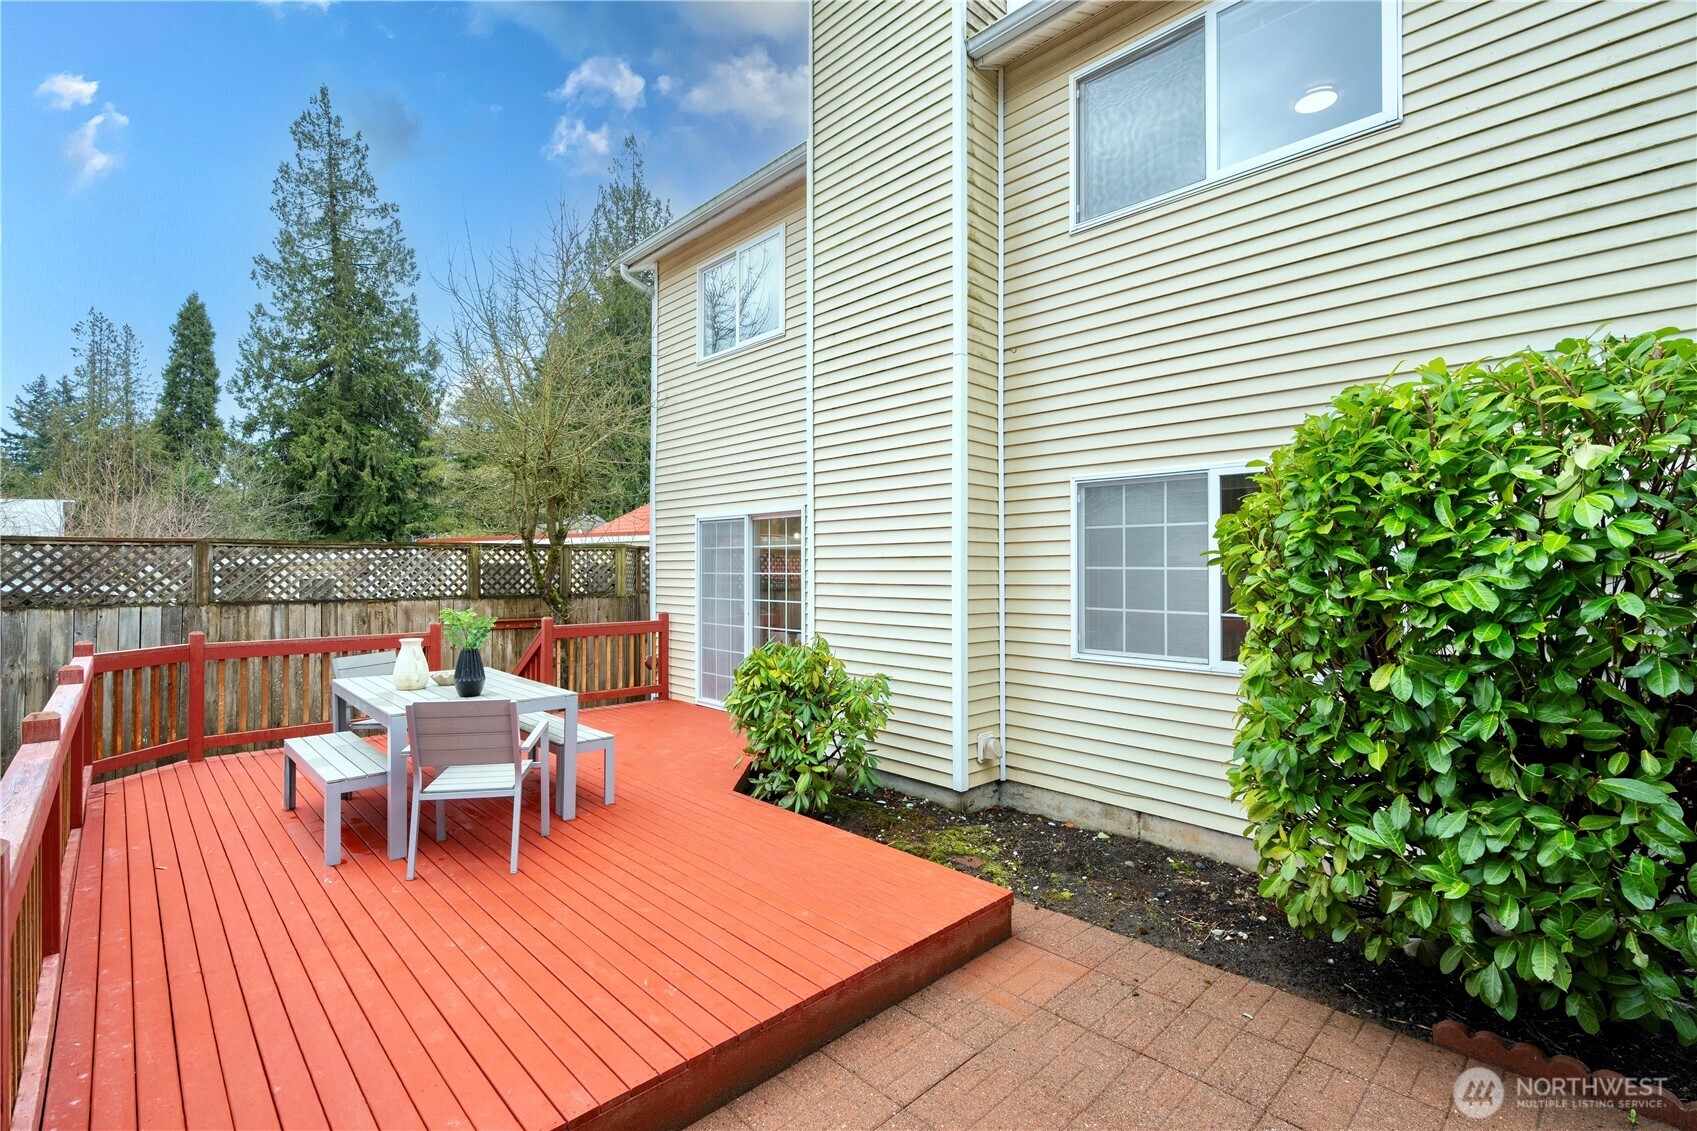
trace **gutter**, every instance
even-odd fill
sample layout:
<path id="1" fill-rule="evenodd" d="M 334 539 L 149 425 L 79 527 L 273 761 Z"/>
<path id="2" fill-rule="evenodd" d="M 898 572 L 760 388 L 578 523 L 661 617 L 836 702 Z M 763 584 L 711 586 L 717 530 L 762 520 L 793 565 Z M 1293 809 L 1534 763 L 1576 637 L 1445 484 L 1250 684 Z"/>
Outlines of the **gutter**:
<path id="1" fill-rule="evenodd" d="M 1000 66 L 1008 56 L 1017 52 L 1028 35 L 1040 30 L 1052 20 L 1066 14 L 1080 5 L 1080 0 L 1032 0 L 1006 15 L 967 40 L 966 49 L 968 57 L 977 65 L 987 68 Z"/>
<path id="2" fill-rule="evenodd" d="M 618 263 L 618 273 L 623 280 L 652 298 L 656 292 L 654 287 L 632 274 L 626 262 L 622 261 Z M 653 365 L 652 348 L 651 349 L 651 370 Z M 651 348 L 653 335 L 651 326 Z"/>

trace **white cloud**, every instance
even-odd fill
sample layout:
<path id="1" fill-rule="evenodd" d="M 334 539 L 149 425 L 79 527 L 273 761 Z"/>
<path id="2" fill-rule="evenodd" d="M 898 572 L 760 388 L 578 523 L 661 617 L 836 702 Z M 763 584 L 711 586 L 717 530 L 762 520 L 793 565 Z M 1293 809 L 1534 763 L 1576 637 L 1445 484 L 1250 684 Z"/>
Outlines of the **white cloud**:
<path id="1" fill-rule="evenodd" d="M 100 148 L 100 143 L 111 134 L 128 126 L 129 119 L 108 102 L 104 110 L 91 118 L 69 136 L 64 149 L 65 157 L 76 170 L 76 182 L 78 186 L 85 185 L 113 170 L 119 163 L 118 155 Z"/>
<path id="2" fill-rule="evenodd" d="M 674 80 L 672 76 L 668 74 L 660 74 L 654 81 L 655 89 L 662 95 L 670 94 L 674 86 Z"/>
<path id="3" fill-rule="evenodd" d="M 35 92 L 37 96 L 47 99 L 53 109 L 66 110 L 79 106 L 89 106 L 97 92 L 99 83 L 93 80 L 87 80 L 80 74 L 57 73 L 49 76 L 40 83 Z"/>
<path id="4" fill-rule="evenodd" d="M 776 41 L 795 39 L 806 34 L 809 4 L 792 0 L 707 0 L 679 5 L 676 12 L 699 35 L 721 38 L 739 38 L 746 35 L 757 35 Z"/>
<path id="5" fill-rule="evenodd" d="M 604 125 L 596 130 L 589 130 L 581 119 L 562 117 L 557 121 L 550 140 L 543 148 L 543 154 L 552 159 L 560 159 L 574 154 L 604 156 L 610 152 L 611 145 L 608 126 Z"/>
<path id="6" fill-rule="evenodd" d="M 703 114 L 743 117 L 759 127 L 785 122 L 806 125 L 810 94 L 810 70 L 805 62 L 788 69 L 772 59 L 763 45 L 756 44 L 743 53 L 712 65 L 706 78 L 688 91 L 680 101 L 684 109 Z"/>
<path id="7" fill-rule="evenodd" d="M 612 56 L 595 56 L 586 60 L 573 70 L 563 85 L 550 93 L 550 97 L 557 101 L 563 101 L 582 93 L 597 101 L 603 94 L 610 96 L 622 109 L 631 110 L 642 105 L 645 80 L 631 69 L 626 59 Z"/>

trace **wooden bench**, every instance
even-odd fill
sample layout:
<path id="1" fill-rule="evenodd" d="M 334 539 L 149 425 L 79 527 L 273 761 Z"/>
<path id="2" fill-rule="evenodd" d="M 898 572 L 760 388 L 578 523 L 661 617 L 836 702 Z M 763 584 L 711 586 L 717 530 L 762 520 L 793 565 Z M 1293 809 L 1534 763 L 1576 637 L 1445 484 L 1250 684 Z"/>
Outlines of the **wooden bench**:
<path id="1" fill-rule="evenodd" d="M 296 807 L 295 780 L 297 769 L 320 787 L 324 798 L 324 845 L 326 866 L 336 866 L 341 860 L 341 801 L 344 794 L 361 789 L 386 786 L 388 775 L 387 756 L 352 732 L 342 731 L 289 739 L 284 742 L 283 808 L 290 811 Z"/>
<path id="2" fill-rule="evenodd" d="M 547 727 L 547 744 L 556 757 L 555 789 L 556 793 L 556 808 L 563 820 L 575 819 L 575 793 L 577 758 L 579 754 L 597 750 L 604 751 L 604 804 L 612 805 L 615 799 L 615 737 L 611 734 L 578 724 L 576 743 L 567 745 L 564 736 L 564 719 L 551 713 L 535 713 L 520 716 L 520 730 L 527 733 L 546 723 Z"/>

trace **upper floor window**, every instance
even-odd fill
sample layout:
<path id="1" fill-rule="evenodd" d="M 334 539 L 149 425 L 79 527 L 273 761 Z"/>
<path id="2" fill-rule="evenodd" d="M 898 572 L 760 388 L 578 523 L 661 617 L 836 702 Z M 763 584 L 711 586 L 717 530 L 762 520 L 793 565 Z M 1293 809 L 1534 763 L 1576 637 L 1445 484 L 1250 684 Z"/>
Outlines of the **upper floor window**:
<path id="1" fill-rule="evenodd" d="M 1082 223 L 1151 203 L 1316 148 L 1396 120 L 1400 98 L 1397 0 L 1236 0 L 1214 7 L 1074 77 L 1075 122 L 1074 223 Z"/>
<path id="2" fill-rule="evenodd" d="M 743 245 L 699 270 L 700 350 L 703 359 L 782 332 L 783 230 L 779 228 Z"/>

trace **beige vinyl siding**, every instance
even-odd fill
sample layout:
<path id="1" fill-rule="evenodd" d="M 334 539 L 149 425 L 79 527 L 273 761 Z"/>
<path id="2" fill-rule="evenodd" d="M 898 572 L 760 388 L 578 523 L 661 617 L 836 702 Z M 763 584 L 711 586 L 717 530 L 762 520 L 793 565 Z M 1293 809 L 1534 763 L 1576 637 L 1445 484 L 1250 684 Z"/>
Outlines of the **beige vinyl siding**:
<path id="1" fill-rule="evenodd" d="M 896 6 L 847 3 L 815 3 L 812 16 L 813 116 L 811 164 L 814 235 L 814 624 L 855 670 L 882 670 L 891 676 L 894 710 L 878 752 L 888 770 L 939 785 L 952 783 L 955 667 L 952 613 L 954 364 L 952 70 L 955 58 L 952 8 L 941 4 Z"/>
<path id="2" fill-rule="evenodd" d="M 1436 356 L 1465 361 L 1610 325 L 1619 332 L 1696 324 L 1697 225 L 1692 196 L 1697 69 L 1689 4 L 1407 3 L 1404 15 L 1404 120 L 1399 124 L 1128 216 L 1069 232 L 1068 75 L 1200 7 L 1193 4 L 1125 5 L 1015 64 L 1006 74 L 1005 468 L 1007 499 L 1009 778 L 1230 833 L 1243 828 L 1222 772 L 1233 732 L 1234 677 L 1072 659 L 1073 478 L 1229 466 L 1262 456 L 1340 388 Z"/>
<path id="3" fill-rule="evenodd" d="M 657 376 L 654 524 L 656 609 L 670 614 L 672 695 L 692 701 L 696 693 L 697 638 L 695 521 L 697 516 L 754 512 L 801 503 L 805 496 L 805 343 L 806 217 L 804 189 L 798 185 L 691 243 L 668 252 L 658 263 Z M 698 363 L 698 267 L 782 224 L 784 231 L 785 286 L 781 336 Z"/>

